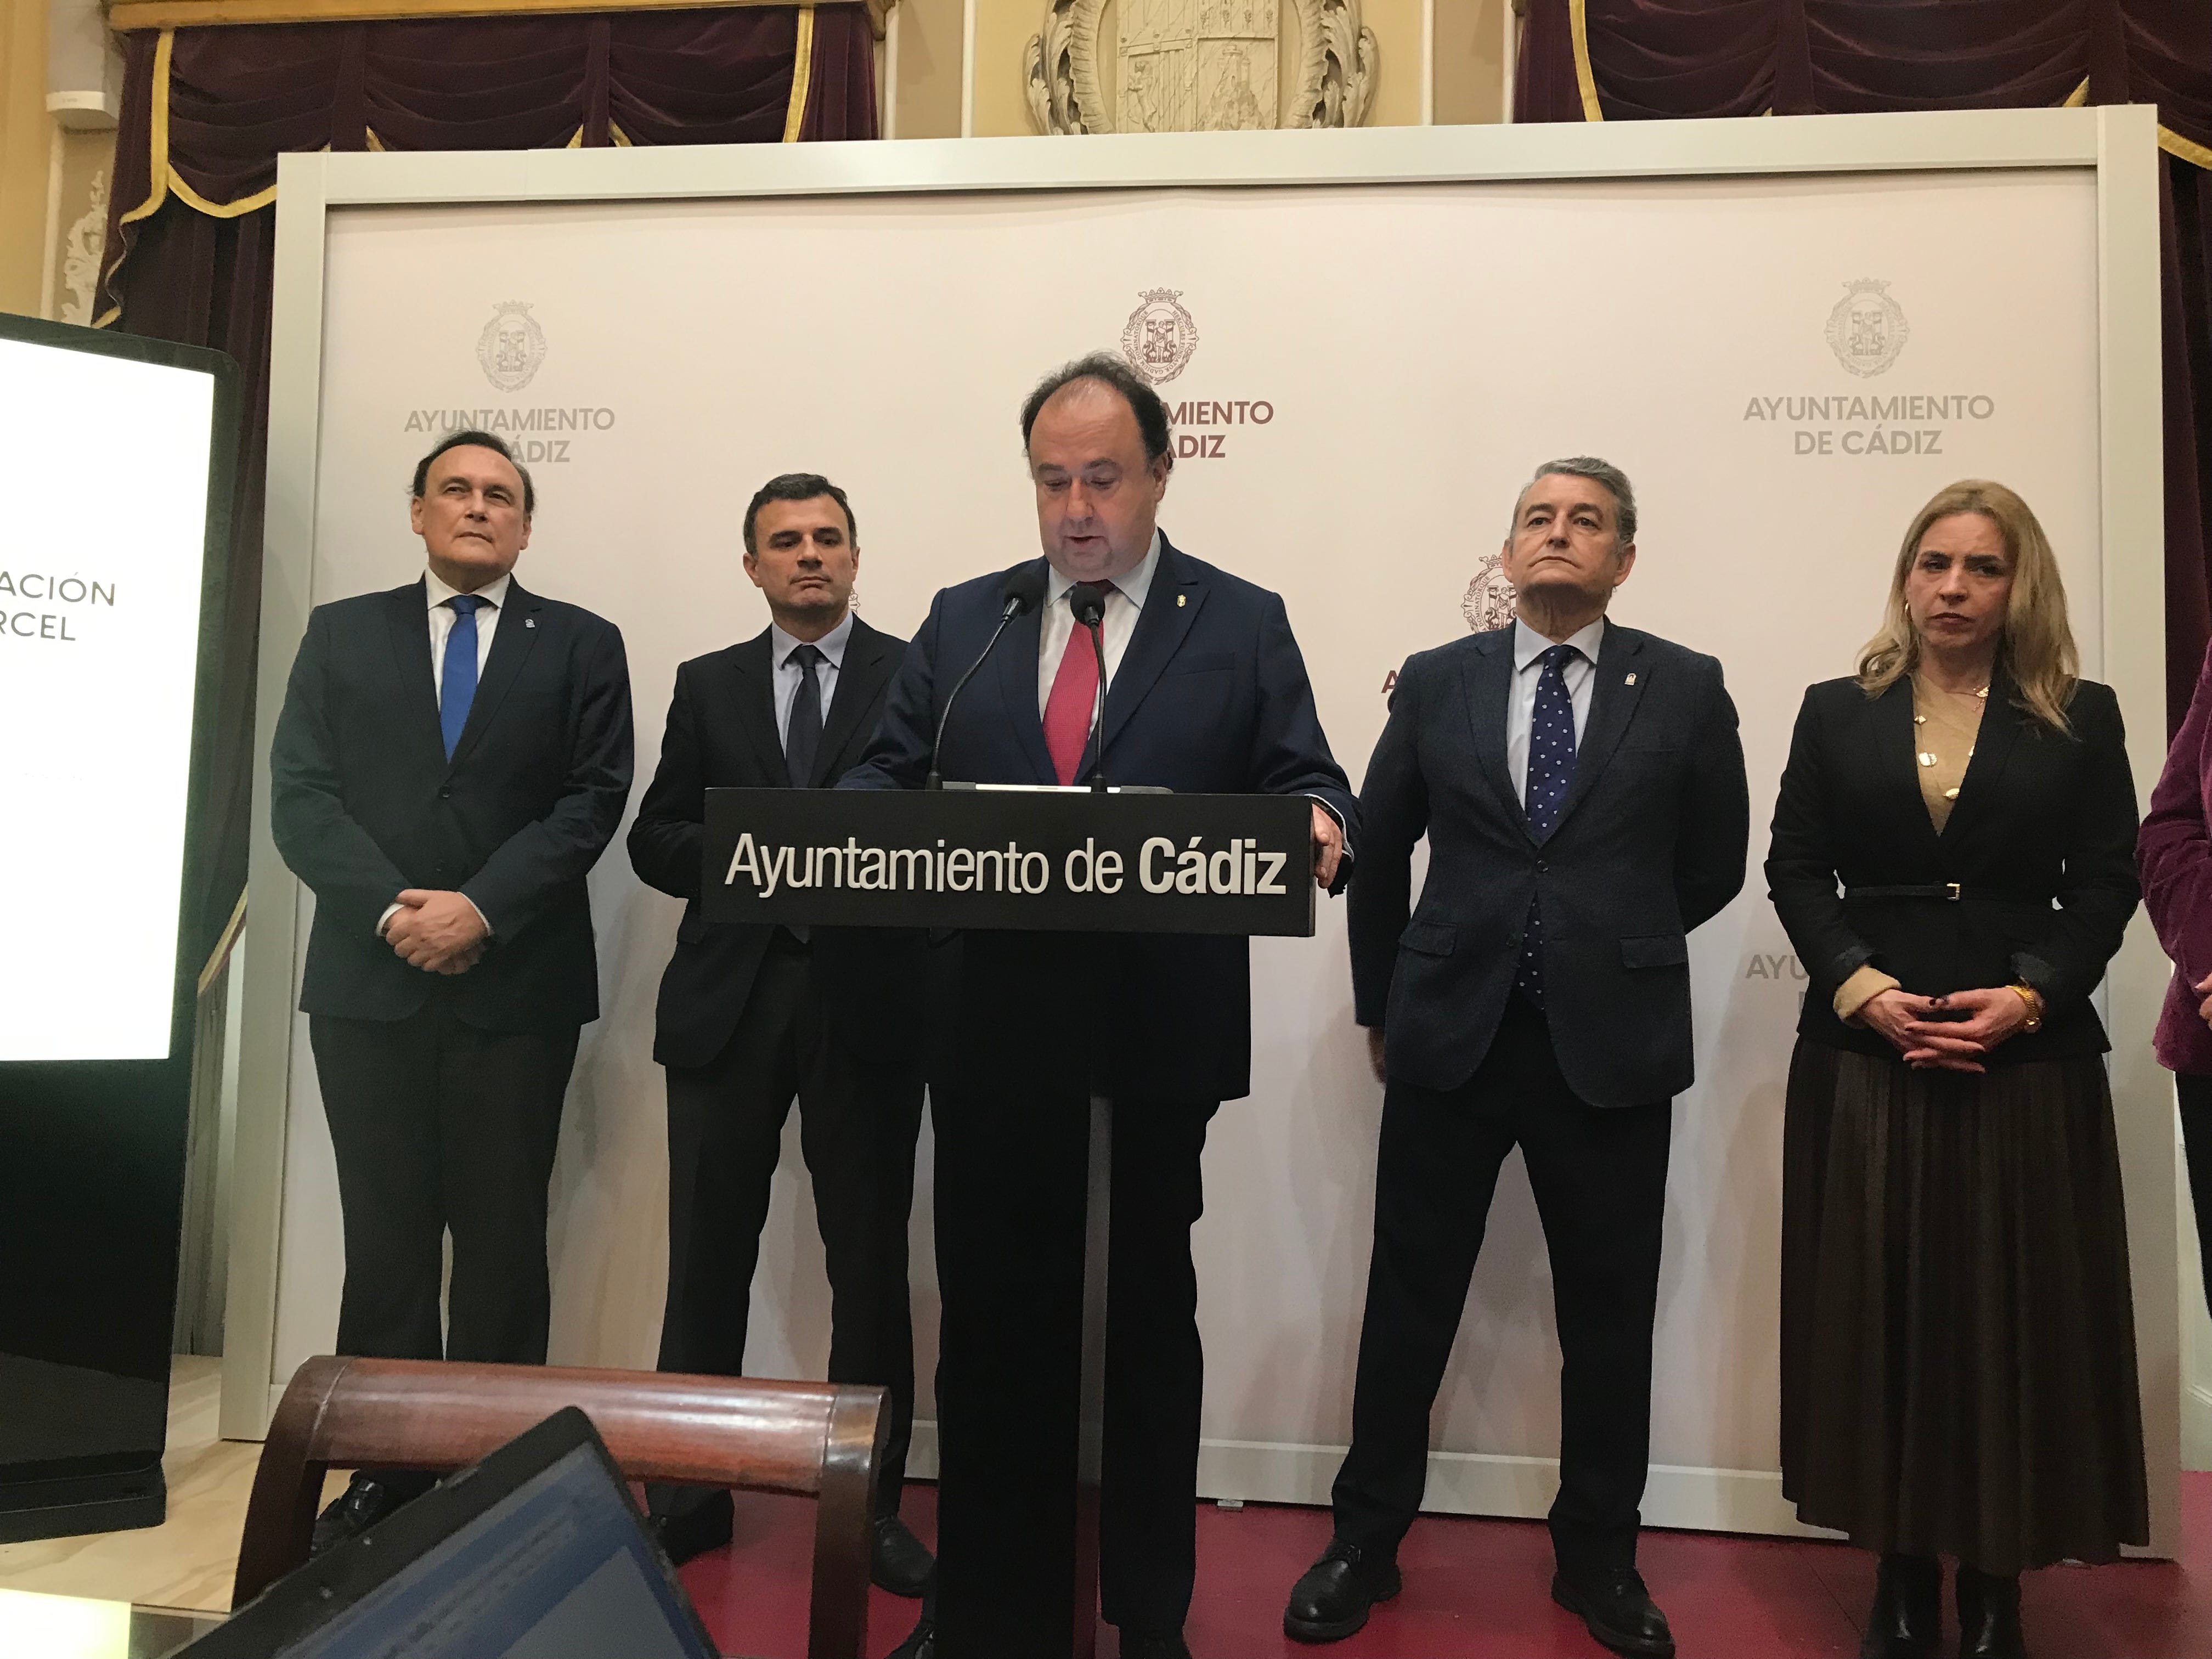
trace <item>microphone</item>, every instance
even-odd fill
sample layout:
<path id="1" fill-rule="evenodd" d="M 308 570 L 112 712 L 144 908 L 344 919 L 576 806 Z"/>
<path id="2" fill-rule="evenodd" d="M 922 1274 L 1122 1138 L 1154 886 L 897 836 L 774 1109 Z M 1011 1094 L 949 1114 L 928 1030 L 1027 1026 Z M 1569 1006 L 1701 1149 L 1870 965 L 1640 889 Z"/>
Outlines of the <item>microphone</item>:
<path id="1" fill-rule="evenodd" d="M 1094 588 L 1079 583 L 1070 590 L 1070 605 L 1076 624 L 1089 630 L 1097 656 L 1097 684 L 1095 723 L 1097 748 L 1091 774 L 1091 789 L 1103 793 L 1109 787 L 1102 768 L 1107 674 L 1103 643 L 1103 598 Z"/>
<path id="2" fill-rule="evenodd" d="M 1048 589 L 1048 579 L 1042 568 L 1034 562 L 1019 566 L 1006 574 L 1000 585 L 1002 607 L 1000 620 L 981 653 L 958 680 L 949 695 L 933 740 L 925 790 L 941 791 L 944 783 L 939 769 L 939 757 L 954 704 L 963 689 L 985 662 L 1009 623 L 1041 604 Z"/>

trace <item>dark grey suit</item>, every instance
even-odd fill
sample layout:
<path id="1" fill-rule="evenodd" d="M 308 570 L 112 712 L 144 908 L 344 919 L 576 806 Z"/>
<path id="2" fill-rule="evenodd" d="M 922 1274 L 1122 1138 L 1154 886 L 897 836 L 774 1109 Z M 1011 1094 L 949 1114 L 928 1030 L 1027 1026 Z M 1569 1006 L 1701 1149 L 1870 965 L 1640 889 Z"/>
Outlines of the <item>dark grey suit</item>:
<path id="1" fill-rule="evenodd" d="M 1563 1566 L 1632 1565 L 1648 1455 L 1650 1375 L 1672 1097 L 1693 1079 L 1686 933 L 1720 910 L 1742 886 L 1748 831 L 1747 794 L 1735 714 L 1716 660 L 1626 627 L 1607 628 L 1571 785 L 1550 836 L 1535 839 L 1513 785 L 1506 756 L 1514 630 L 1494 630 L 1412 657 L 1403 669 L 1360 796 L 1363 842 L 1349 918 L 1357 1019 L 1385 1030 L 1389 1080 L 1379 1150 L 1375 1240 L 1354 1407 L 1354 1441 L 1334 1492 L 1339 1534 L 1386 1559 L 1413 1518 L 1422 1492 L 1429 1414 L 1456 1330 L 1499 1167 L 1515 1145 L 1522 1148 L 1552 1256 L 1562 1354 L 1562 1485 L 1551 1523 Z M 1543 921 L 1542 1007 L 1515 988 L 1524 927 L 1539 901 Z M 1410 902 L 1410 855 L 1425 834 L 1431 862 L 1417 907 Z"/>
<path id="2" fill-rule="evenodd" d="M 811 776 L 790 775 L 773 698 L 774 655 L 769 631 L 679 666 L 657 769 L 627 839 L 633 866 L 646 883 L 687 902 L 658 1000 L 653 1056 L 666 1067 L 670 1161 L 670 1273 L 659 1364 L 661 1370 L 743 1374 L 750 1292 L 786 1119 L 796 1097 L 832 1297 L 830 1381 L 881 1384 L 890 1391 L 892 1422 L 878 1495 L 881 1511 L 896 1513 L 911 1430 L 914 1383 L 907 1235 L 923 1093 L 921 1055 L 929 962 L 921 935 L 868 929 L 812 928 L 806 942 L 773 925 L 709 923 L 702 913 L 701 885 L 706 793 L 711 787 L 830 787 L 858 761 L 875 733 L 905 642 L 854 618 Z M 726 1492 L 653 1489 L 657 1511 L 726 1510 Z"/>

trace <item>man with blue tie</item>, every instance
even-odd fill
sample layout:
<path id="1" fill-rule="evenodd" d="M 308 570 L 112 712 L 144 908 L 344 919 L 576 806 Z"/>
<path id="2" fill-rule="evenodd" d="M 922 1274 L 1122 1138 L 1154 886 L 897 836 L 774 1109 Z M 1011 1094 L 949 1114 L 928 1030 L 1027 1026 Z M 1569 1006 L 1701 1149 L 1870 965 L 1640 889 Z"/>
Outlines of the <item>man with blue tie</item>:
<path id="1" fill-rule="evenodd" d="M 1250 1091 L 1249 948 L 1243 938 L 978 933 L 966 933 L 932 1092 L 939 1321 L 938 1591 L 899 1659 L 1036 1659 L 1068 1650 L 1077 1575 L 1078 1387 L 1089 1096 L 1095 1079 L 1115 1104 L 1098 1557 L 1100 1612 L 1119 1629 L 1122 1659 L 1190 1659 L 1182 1631 L 1195 1582 L 1194 1524 L 1203 1366 L 1189 1233 L 1202 1208 L 1201 1152 L 1218 1105 Z M 1169 416 L 1158 393 L 1120 359 L 1101 354 L 1065 366 L 1032 390 L 1019 419 L 1044 556 L 939 592 L 891 685 L 879 737 L 842 787 L 921 788 L 936 756 L 943 777 L 966 782 L 1065 787 L 1092 779 L 1194 793 L 1277 793 L 1310 798 L 1314 880 L 1333 891 L 1357 837 L 1355 809 L 1319 723 L 1313 691 L 1281 597 L 1178 549 L 1156 525 L 1173 464 Z M 1007 626 L 946 723 L 950 695 L 1006 616 L 1010 580 L 1044 597 Z M 1105 710 L 1096 720 L 1103 654 Z"/>
<path id="2" fill-rule="evenodd" d="M 626 659 L 618 630 L 594 614 L 526 592 L 510 574 L 530 536 L 535 487 L 495 434 L 465 430 L 447 435 L 415 469 L 410 520 L 428 555 L 425 575 L 403 587 L 317 606 L 298 650 L 271 749 L 271 814 L 277 849 L 316 897 L 301 996 L 337 1163 L 347 1263 L 335 1346 L 343 1355 L 541 1364 L 548 1341 L 547 1190 L 581 1024 L 598 1018 L 598 975 L 586 878 L 619 824 L 631 782 L 632 729 Z M 412 1471 L 359 1476 L 318 1524 L 320 1546 L 360 1530 L 429 1484 Z M 443 1247 L 453 1243 L 446 1320 L 440 1318 Z"/>
<path id="3" fill-rule="evenodd" d="M 1401 1584 L 1395 1555 L 1424 1495 L 1430 1414 L 1458 1328 L 1497 1178 L 1508 1152 L 1520 1146 L 1547 1241 L 1562 1358 L 1560 1487 L 1549 1519 L 1558 1569 L 1551 1594 L 1615 1652 L 1662 1659 L 1674 1651 L 1669 1627 L 1635 1568 L 1640 1502 L 1647 1475 L 1652 1351 L 1673 1098 L 1693 1080 L 1687 933 L 1723 908 L 1744 882 L 1749 810 L 1737 720 L 1717 660 L 1604 618 L 1607 604 L 1635 564 L 1636 502 L 1620 470 L 1587 456 L 1546 463 L 1518 499 L 1503 558 L 1518 600 L 1515 623 L 1414 655 L 1405 665 L 1361 791 L 1362 860 L 1348 914 L 1355 1006 L 1385 1098 L 1378 1151 L 1372 1259 L 1355 1386 L 1352 1443 L 1334 1487 L 1334 1539 L 1288 1598 L 1285 1633 L 1314 1643 L 1349 1637 Z M 1415 903 L 1410 854 L 1425 835 L 1430 863 Z"/>

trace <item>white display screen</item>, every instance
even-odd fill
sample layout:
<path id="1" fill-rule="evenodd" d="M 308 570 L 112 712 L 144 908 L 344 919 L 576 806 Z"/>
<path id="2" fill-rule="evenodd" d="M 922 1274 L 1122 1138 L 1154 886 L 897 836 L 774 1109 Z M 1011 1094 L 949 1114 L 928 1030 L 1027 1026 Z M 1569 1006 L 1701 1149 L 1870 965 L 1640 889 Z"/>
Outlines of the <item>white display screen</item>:
<path id="1" fill-rule="evenodd" d="M 0 769 L 0 866 L 8 884 L 10 945 L 0 956 L 0 1061 L 159 1059 L 170 1050 L 216 379 L 209 373 L 0 337 L 0 708 L 8 714 Z"/>

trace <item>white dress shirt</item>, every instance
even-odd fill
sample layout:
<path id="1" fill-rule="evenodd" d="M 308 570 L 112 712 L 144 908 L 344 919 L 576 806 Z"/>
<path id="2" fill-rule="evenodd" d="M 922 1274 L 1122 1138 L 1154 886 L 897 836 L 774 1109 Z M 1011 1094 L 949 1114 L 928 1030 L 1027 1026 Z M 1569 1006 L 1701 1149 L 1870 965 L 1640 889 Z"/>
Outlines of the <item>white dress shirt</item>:
<path id="1" fill-rule="evenodd" d="M 1104 599 L 1103 628 L 1108 688 L 1128 646 L 1158 565 L 1163 539 L 1156 528 L 1145 557 L 1137 566 L 1113 581 Z M 1067 595 L 1076 581 L 1051 567 L 1040 630 L 1038 710 L 1041 720 L 1075 625 Z M 1095 728 L 1097 703 L 1094 700 L 1091 726 Z"/>
<path id="2" fill-rule="evenodd" d="M 1538 659 L 1554 642 L 1516 618 L 1513 643 L 1515 672 L 1507 710 L 1507 761 L 1516 798 L 1526 802 L 1528 757 L 1536 696 L 1542 672 Z M 1563 665 L 1562 674 L 1571 702 L 1578 754 L 1593 698 L 1596 663 L 1606 625 L 1602 617 L 1564 641 L 1580 653 Z"/>
<path id="3" fill-rule="evenodd" d="M 434 569 L 426 569 L 424 580 L 428 609 L 429 643 L 434 695 L 441 702 L 444 660 L 447 643 L 458 614 L 447 603 L 460 592 L 444 581 Z M 511 572 L 476 591 L 475 596 L 486 603 L 475 611 L 479 684 L 487 663 L 494 635 L 511 584 Z"/>
<path id="4" fill-rule="evenodd" d="M 801 665 L 790 659 L 802 642 L 772 622 L 770 630 L 773 667 L 772 690 L 779 743 L 787 743 L 788 726 L 803 672 Z M 849 610 L 832 630 L 813 643 L 825 659 L 814 669 L 819 686 L 821 714 L 826 728 L 844 653 L 853 629 L 854 615 Z"/>

